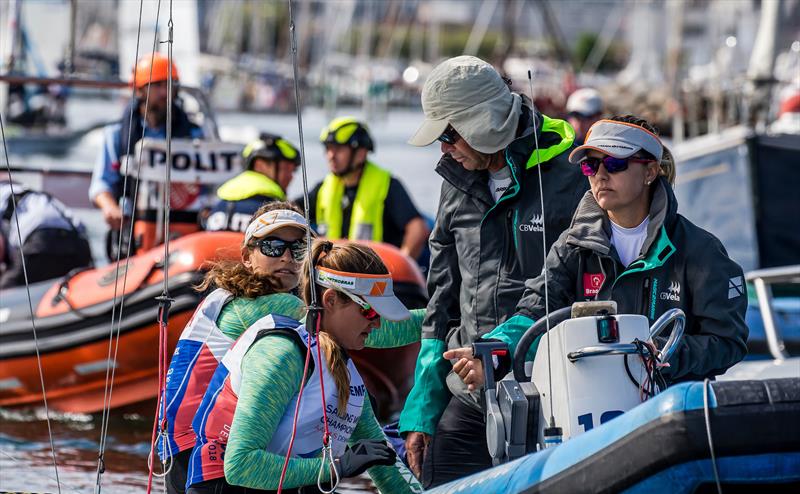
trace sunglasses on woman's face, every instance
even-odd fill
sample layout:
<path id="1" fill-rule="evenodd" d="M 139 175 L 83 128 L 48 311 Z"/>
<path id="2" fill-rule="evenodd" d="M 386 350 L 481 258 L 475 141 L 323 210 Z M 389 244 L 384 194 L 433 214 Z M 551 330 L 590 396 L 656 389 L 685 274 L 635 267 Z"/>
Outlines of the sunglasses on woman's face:
<path id="1" fill-rule="evenodd" d="M 448 126 L 445 130 L 437 139 L 439 141 L 450 145 L 454 145 L 461 137 L 457 132 L 452 126 Z"/>
<path id="2" fill-rule="evenodd" d="M 359 297 L 346 292 L 344 292 L 359 308 L 360 314 L 366 319 L 371 322 L 378 321 L 380 320 L 380 315 L 365 301 Z"/>
<path id="3" fill-rule="evenodd" d="M 605 167 L 608 173 L 612 174 L 624 171 L 628 168 L 628 165 L 630 161 L 645 163 L 653 161 L 652 159 L 638 158 L 633 157 L 629 158 L 617 158 L 610 156 L 606 156 L 602 158 L 590 157 L 584 158 L 580 163 L 582 173 L 586 176 L 594 176 L 598 171 L 601 164 Z"/>
<path id="4" fill-rule="evenodd" d="M 278 258 L 284 255 L 287 248 L 290 250 L 292 258 L 297 262 L 302 262 L 306 254 L 306 244 L 303 240 L 287 241 L 277 238 L 265 238 L 257 241 L 256 244 L 262 254 L 268 257 Z"/>

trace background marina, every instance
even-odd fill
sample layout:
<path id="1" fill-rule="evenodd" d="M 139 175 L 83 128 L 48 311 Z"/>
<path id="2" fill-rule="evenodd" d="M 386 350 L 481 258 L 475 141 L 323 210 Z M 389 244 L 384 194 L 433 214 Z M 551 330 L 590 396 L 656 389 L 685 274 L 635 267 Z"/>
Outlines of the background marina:
<path id="1" fill-rule="evenodd" d="M 774 119 L 780 90 L 800 71 L 800 2 L 743 1 L 657 2 L 431 1 L 341 1 L 333 2 L 300 1 L 298 18 L 304 93 L 304 132 L 310 184 L 318 182 L 326 171 L 317 138 L 320 128 L 334 115 L 353 114 L 367 118 L 376 137 L 375 161 L 391 169 L 409 188 L 418 207 L 429 216 L 435 214 L 441 180 L 432 170 L 440 153 L 436 147 L 414 148 L 405 144 L 421 118 L 419 91 L 426 73 L 442 57 L 464 53 L 480 55 L 504 67 L 518 91 L 527 92 L 523 74 L 532 67 L 536 75 L 535 96 L 543 110 L 555 115 L 562 112 L 567 92 L 579 86 L 599 86 L 610 111 L 637 113 L 656 122 L 675 143 L 704 135 L 717 143 L 724 140 L 723 131 L 743 123 L 760 132 Z M 204 87 L 217 111 L 222 139 L 244 143 L 265 129 L 298 141 L 291 87 L 285 2 L 188 1 L 175 3 L 177 15 L 192 22 L 176 22 L 176 55 L 184 82 Z M 139 2 L 27 1 L 5 0 L 0 6 L 0 74 L 59 75 L 58 66 L 107 80 L 126 79 L 133 60 Z M 118 118 L 129 93 L 123 89 L 99 99 L 97 91 L 75 90 L 63 101 L 63 120 L 48 118 L 37 123 L 12 127 L 9 136 L 10 165 L 18 169 L 64 171 L 71 179 L 50 190 L 74 208 L 90 229 L 94 256 L 99 265 L 106 262 L 102 244 L 106 226 L 86 198 L 87 181 L 101 142 L 100 125 Z M 43 414 L 2 410 L 0 417 L 0 489 L 53 490 L 52 465 Z M 151 417 L 136 410 L 114 415 L 103 491 L 127 492 L 143 490 Z M 54 422 L 63 492 L 85 492 L 93 488 L 99 419 L 88 415 L 58 415 Z M 8 65 L 9 48 L 20 49 L 7 29 L 16 12 L 21 12 L 29 51 L 26 65 Z M 149 49 L 155 22 L 156 1 L 144 1 L 141 52 Z M 752 240 L 735 257 L 749 269 L 760 267 Z M 773 25 L 772 38 L 760 41 L 758 18 L 766 9 Z M 0 109 L 8 116 L 9 84 L 0 83 Z M 42 184 L 36 172 L 15 172 L 14 179 Z M 288 193 L 296 198 L 302 190 L 298 175 Z M 679 172 L 678 192 L 691 179 Z M 164 2 L 162 6 L 161 38 L 164 32 Z M 352 486 L 354 493 L 366 488 L 366 484 Z M 75 12 L 74 26 L 70 28 L 70 12 Z"/>

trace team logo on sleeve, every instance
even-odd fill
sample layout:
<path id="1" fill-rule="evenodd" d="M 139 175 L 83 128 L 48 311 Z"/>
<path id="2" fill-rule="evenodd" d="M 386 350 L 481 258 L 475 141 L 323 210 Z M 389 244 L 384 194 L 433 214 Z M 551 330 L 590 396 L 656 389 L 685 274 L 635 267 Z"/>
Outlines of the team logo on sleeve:
<path id="1" fill-rule="evenodd" d="M 744 294 L 744 289 L 742 276 L 737 276 L 729 279 L 728 288 L 728 299 L 732 299 L 740 296 Z"/>
<path id="2" fill-rule="evenodd" d="M 584 297 L 595 297 L 599 292 L 602 286 L 605 279 L 605 275 L 601 273 L 583 273 L 583 279 Z"/>

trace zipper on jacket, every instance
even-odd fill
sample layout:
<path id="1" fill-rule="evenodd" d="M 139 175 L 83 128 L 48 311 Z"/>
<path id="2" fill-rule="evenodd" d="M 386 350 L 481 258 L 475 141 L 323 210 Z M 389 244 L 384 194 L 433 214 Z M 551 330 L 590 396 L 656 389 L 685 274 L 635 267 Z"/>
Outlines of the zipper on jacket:
<path id="1" fill-rule="evenodd" d="M 641 307 L 639 312 L 649 318 L 649 314 L 648 305 L 650 297 L 650 289 L 651 277 L 645 277 L 643 283 L 642 294 Z"/>
<path id="2" fill-rule="evenodd" d="M 505 242 L 505 257 L 503 265 L 505 271 L 510 271 L 513 265 L 514 251 L 514 241 L 513 237 L 514 233 L 513 228 L 514 228 L 513 219 L 513 210 L 509 209 L 506 215 L 506 228 L 504 232 Z"/>

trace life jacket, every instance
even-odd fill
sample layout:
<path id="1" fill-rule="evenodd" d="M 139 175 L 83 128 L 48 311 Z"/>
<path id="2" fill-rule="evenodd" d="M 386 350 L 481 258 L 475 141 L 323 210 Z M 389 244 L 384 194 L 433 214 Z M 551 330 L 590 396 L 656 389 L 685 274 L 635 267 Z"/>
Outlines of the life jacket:
<path id="1" fill-rule="evenodd" d="M 366 392 L 364 381 L 350 358 L 347 363 L 350 379 L 349 399 L 345 416 L 341 418 L 338 413 L 338 391 L 333 377 L 330 373 L 327 362 L 319 362 L 316 351 L 317 340 L 309 335 L 304 325 L 285 316 L 269 315 L 260 319 L 243 333 L 219 365 L 210 383 L 192 424 L 197 439 L 189 465 L 187 477 L 187 486 L 209 480 L 224 477 L 224 455 L 236 408 L 242 380 L 241 364 L 247 351 L 259 340 L 268 335 L 287 334 L 304 354 L 310 339 L 313 369 L 306 378 L 306 382 L 300 407 L 292 456 L 306 458 L 319 456 L 322 449 L 323 418 L 320 379 L 320 372 L 324 381 L 328 423 L 332 453 L 336 458 L 343 454 L 349 439 L 356 427 L 361 414 Z M 286 454 L 291 436 L 294 416 L 294 405 L 286 409 L 265 451 L 282 456 Z M 296 393 L 289 402 L 295 404 L 297 399 Z"/>
<path id="2" fill-rule="evenodd" d="M 364 166 L 359 182 L 352 210 L 347 238 L 351 240 L 362 240 L 383 241 L 383 221 L 384 203 L 388 193 L 391 180 L 391 174 L 368 160 Z M 319 234 L 331 239 L 337 239 L 342 238 L 343 215 L 342 200 L 345 188 L 344 181 L 339 177 L 333 174 L 327 174 L 318 193 L 316 207 L 316 220 Z"/>
<path id="3" fill-rule="evenodd" d="M 276 182 L 262 174 L 251 170 L 247 170 L 221 185 L 217 191 L 217 196 L 219 200 L 212 209 L 205 223 L 205 230 L 212 231 L 226 230 L 231 231 L 245 231 L 250 222 L 252 216 L 264 202 L 286 199 L 285 192 Z"/>
<path id="4" fill-rule="evenodd" d="M 216 289 L 203 300 L 184 329 L 176 346 L 167 374 L 164 400 L 166 404 L 167 440 L 166 451 L 164 441 L 158 440 L 159 456 L 164 460 L 194 446 L 195 442 L 195 435 L 192 429 L 192 421 L 210 381 L 221 360 L 235 341 L 221 331 L 216 322 L 225 304 L 233 298 L 232 294 L 222 289 Z M 160 419 L 164 418 L 164 412 L 159 408 Z"/>

